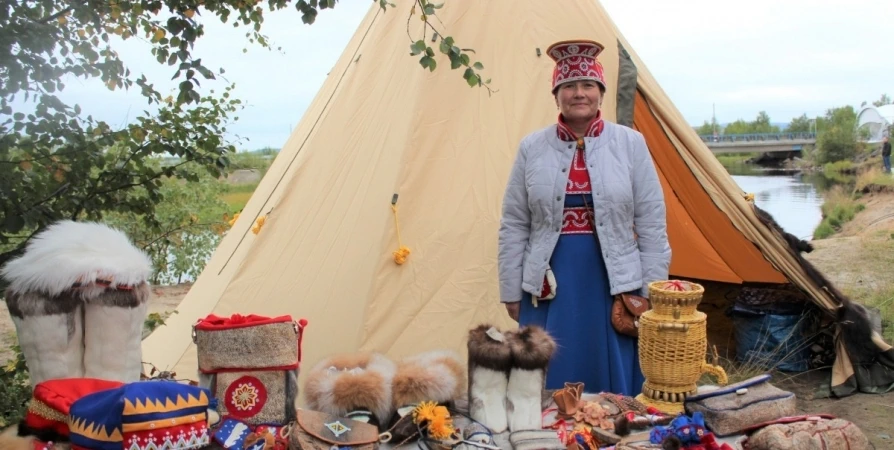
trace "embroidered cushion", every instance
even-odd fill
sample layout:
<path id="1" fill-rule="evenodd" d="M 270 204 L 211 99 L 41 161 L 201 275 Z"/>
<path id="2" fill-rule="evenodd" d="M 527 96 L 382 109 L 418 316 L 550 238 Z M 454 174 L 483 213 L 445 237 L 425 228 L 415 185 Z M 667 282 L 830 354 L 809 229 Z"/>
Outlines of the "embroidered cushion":
<path id="1" fill-rule="evenodd" d="M 207 389 L 174 382 L 156 381 L 146 381 L 128 384 L 116 389 L 107 390 L 84 396 L 71 406 L 69 428 L 73 450 L 186 450 L 204 447 L 210 443 L 208 428 L 208 409 L 215 406 L 210 393 Z"/>

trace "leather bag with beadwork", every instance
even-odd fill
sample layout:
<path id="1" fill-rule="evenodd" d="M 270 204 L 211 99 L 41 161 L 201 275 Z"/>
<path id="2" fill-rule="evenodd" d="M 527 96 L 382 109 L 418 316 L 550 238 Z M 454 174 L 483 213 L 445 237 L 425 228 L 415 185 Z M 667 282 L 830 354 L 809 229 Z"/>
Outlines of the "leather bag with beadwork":
<path id="1" fill-rule="evenodd" d="M 298 409 L 296 422 L 291 431 L 290 449 L 299 450 L 327 450 L 348 447 L 359 450 L 373 450 L 377 448 L 381 438 L 377 427 L 370 424 L 321 412 Z"/>

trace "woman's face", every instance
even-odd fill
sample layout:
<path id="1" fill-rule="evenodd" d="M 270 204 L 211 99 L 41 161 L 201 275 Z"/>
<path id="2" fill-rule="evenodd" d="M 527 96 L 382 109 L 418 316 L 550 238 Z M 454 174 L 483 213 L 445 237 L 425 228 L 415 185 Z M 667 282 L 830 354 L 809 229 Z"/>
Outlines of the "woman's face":
<path id="1" fill-rule="evenodd" d="M 556 93 L 556 101 L 564 118 L 569 121 L 589 121 L 596 117 L 602 102 L 602 95 L 599 84 L 596 82 L 585 80 L 566 83 L 561 85 Z"/>

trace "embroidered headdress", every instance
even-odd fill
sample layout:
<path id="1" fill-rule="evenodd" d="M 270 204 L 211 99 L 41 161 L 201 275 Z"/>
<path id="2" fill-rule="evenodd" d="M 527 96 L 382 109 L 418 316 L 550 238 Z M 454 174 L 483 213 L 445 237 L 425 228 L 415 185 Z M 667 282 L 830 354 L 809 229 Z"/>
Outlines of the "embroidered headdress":
<path id="1" fill-rule="evenodd" d="M 604 76 L 604 70 L 602 64 L 597 60 L 597 56 L 603 51 L 604 47 L 595 41 L 588 40 L 559 41 L 547 48 L 547 53 L 556 63 L 553 73 L 552 82 L 552 92 L 554 93 L 561 84 L 574 81 L 589 80 L 599 83 L 604 91 L 606 87 Z"/>

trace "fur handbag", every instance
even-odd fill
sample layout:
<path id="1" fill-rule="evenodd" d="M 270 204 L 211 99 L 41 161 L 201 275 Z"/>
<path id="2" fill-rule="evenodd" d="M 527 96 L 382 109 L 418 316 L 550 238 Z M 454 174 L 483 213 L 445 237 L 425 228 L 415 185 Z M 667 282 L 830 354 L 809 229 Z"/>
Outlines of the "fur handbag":
<path id="1" fill-rule="evenodd" d="M 294 420 L 295 402 L 298 396 L 298 375 L 301 356 L 301 342 L 306 320 L 294 321 L 290 316 L 268 317 L 254 315 L 244 316 L 236 314 L 230 317 L 221 317 L 210 315 L 195 324 L 192 337 L 196 343 L 200 375 L 200 386 L 210 389 L 218 400 L 218 412 L 224 418 L 234 418 L 251 425 L 283 425 Z"/>
<path id="2" fill-rule="evenodd" d="M 743 441 L 743 447 L 748 450 L 868 450 L 873 448 L 864 433 L 854 423 L 827 415 L 810 416 L 786 417 L 767 424 L 761 424 L 751 428 L 757 430 Z"/>
<path id="3" fill-rule="evenodd" d="M 316 411 L 298 410 L 296 421 L 291 431 L 289 448 L 297 450 L 324 450 L 348 448 L 360 450 L 372 450 L 378 447 L 379 442 L 386 442 L 390 439 L 387 433 L 379 434 L 377 427 L 371 424 Z"/>
<path id="4" fill-rule="evenodd" d="M 690 414 L 701 412 L 704 416 L 706 426 L 718 436 L 726 436 L 738 433 L 750 426 L 793 415 L 796 410 L 796 398 L 794 394 L 780 389 L 769 383 L 770 375 L 764 374 L 720 389 L 688 397 L 684 403 L 685 411 Z"/>
<path id="5" fill-rule="evenodd" d="M 611 322 L 613 326 L 618 333 L 634 337 L 638 337 L 639 318 L 650 309 L 650 303 L 648 299 L 634 294 L 626 293 L 615 295 L 613 302 L 611 313 Z"/>

